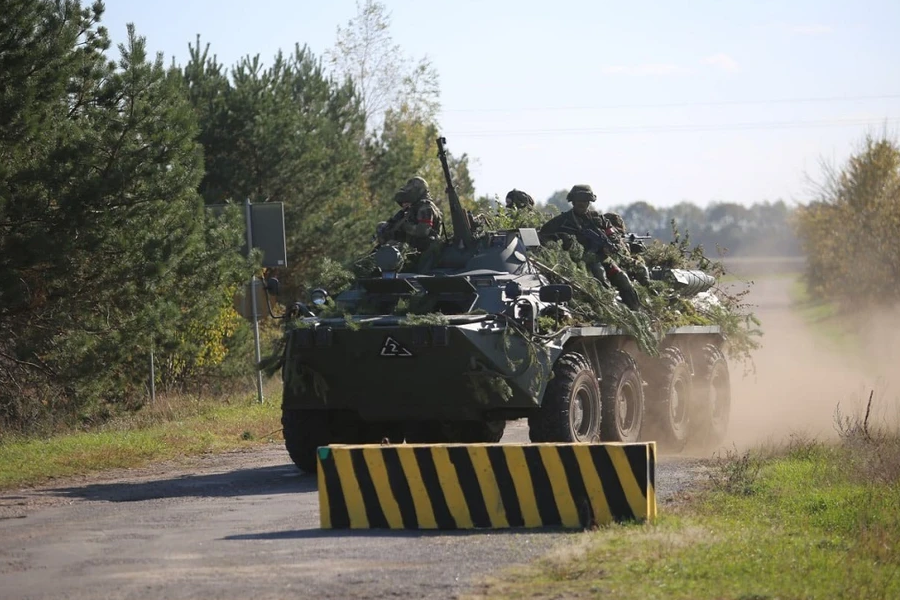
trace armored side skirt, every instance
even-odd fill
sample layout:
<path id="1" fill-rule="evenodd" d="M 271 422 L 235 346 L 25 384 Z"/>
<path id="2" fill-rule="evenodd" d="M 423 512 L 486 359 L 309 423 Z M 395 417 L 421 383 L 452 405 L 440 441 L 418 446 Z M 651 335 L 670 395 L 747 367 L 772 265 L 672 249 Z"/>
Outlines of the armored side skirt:
<path id="1" fill-rule="evenodd" d="M 656 442 L 628 444 L 551 444 L 334 445 L 318 448 L 318 481 L 321 527 L 340 529 L 455 529 L 545 527 L 582 528 L 628 520 L 651 521 L 656 518 L 655 472 L 656 464 Z"/>

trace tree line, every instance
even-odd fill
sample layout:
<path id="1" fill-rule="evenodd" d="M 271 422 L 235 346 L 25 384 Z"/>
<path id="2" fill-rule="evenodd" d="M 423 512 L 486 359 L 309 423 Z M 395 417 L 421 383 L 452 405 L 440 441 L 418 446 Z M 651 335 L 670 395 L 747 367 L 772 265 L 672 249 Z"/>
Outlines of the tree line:
<path id="1" fill-rule="evenodd" d="M 435 165 L 438 100 L 437 76 L 426 61 L 410 62 L 389 39 L 388 16 L 381 3 L 366 2 L 356 17 L 338 32 L 338 42 L 324 62 L 303 45 L 277 55 L 265 66 L 258 56 L 248 56 L 226 69 L 197 38 L 186 65 L 165 67 L 162 56 L 148 57 L 145 39 L 129 24 L 126 41 L 114 51 L 102 20 L 103 2 L 84 5 L 76 0 L 4 0 L 0 16 L 0 431 L 38 429 L 54 424 L 94 423 L 122 410 L 138 409 L 146 399 L 150 356 L 154 355 L 157 389 L 202 391 L 253 379 L 248 325 L 233 310 L 234 295 L 260 266 L 259 255 L 241 256 L 244 232 L 240 205 L 246 200 L 284 202 L 289 265 L 279 273 L 289 297 L 297 294 L 333 261 L 343 262 L 367 250 L 376 222 L 397 209 L 390 200 L 396 188 L 412 174 L 422 175 L 437 189 L 442 189 L 440 167 Z M 463 201 L 474 207 L 474 188 L 465 154 L 451 154 L 451 167 Z M 379 53 L 390 68 L 373 71 L 363 63 Z M 213 212 L 205 207 L 222 203 L 233 207 Z"/>
<path id="2" fill-rule="evenodd" d="M 249 326 L 234 312 L 233 298 L 253 273 L 260 273 L 258 254 L 244 256 L 243 201 L 284 203 L 288 266 L 275 272 L 290 299 L 322 280 L 333 265 L 346 263 L 370 250 L 375 224 L 395 212 L 392 194 L 409 176 L 424 176 L 440 202 L 445 183 L 436 156 L 440 102 L 438 75 L 427 60 L 409 60 L 390 38 L 389 15 L 382 3 L 365 0 L 322 59 L 300 44 L 265 63 L 257 56 L 246 56 L 232 66 L 221 65 L 210 46 L 195 39 L 185 65 L 164 66 L 162 56 L 148 57 L 145 41 L 130 24 L 126 41 L 114 50 L 102 22 L 103 2 L 84 5 L 76 0 L 4 0 L 0 16 L 0 430 L 38 430 L 55 424 L 95 423 L 123 410 L 136 410 L 146 401 L 150 354 L 154 355 L 158 390 L 214 392 L 226 386 L 253 385 Z M 752 206 L 718 205 L 702 210 L 687 203 L 661 210 L 641 202 L 619 208 L 632 230 L 670 240 L 672 219 L 699 244 L 729 247 L 729 252 L 796 251 L 788 224 L 791 211 L 782 202 Z M 497 199 L 476 196 L 467 155 L 450 142 L 450 166 L 462 203 L 474 211 L 489 210 Z M 544 210 L 569 209 L 561 191 L 540 204 Z M 212 204 L 231 206 L 226 211 L 208 211 Z"/>
<path id="3" fill-rule="evenodd" d="M 886 133 L 867 135 L 856 150 L 843 165 L 826 165 L 815 200 L 797 210 L 794 221 L 803 252 L 806 256 L 806 283 L 814 294 L 834 301 L 856 312 L 872 307 L 895 308 L 900 300 L 900 144 Z"/>
<path id="4" fill-rule="evenodd" d="M 720 254 L 727 256 L 753 256 L 792 257 L 801 255 L 801 250 L 792 223 L 795 208 L 788 206 L 783 200 L 756 203 L 750 206 L 733 203 L 713 203 L 706 207 L 700 207 L 686 200 L 670 207 L 655 207 L 645 201 L 638 201 L 625 205 L 618 204 L 601 206 L 602 198 L 598 198 L 597 209 L 603 212 L 615 212 L 622 215 L 629 230 L 640 235 L 648 234 L 663 242 L 673 241 L 676 231 L 680 236 L 688 235 L 692 243 L 701 245 L 711 258 Z M 571 207 L 566 199 L 567 189 L 560 189 L 550 196 L 542 208 L 549 214 L 567 210 Z"/>

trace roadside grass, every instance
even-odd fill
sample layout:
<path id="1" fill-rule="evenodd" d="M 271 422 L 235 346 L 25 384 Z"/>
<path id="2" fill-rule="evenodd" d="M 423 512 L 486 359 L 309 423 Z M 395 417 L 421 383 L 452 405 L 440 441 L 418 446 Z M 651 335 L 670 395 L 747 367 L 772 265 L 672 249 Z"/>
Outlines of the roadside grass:
<path id="1" fill-rule="evenodd" d="M 154 462 L 257 446 L 281 439 L 280 408 L 280 392 L 267 393 L 265 403 L 257 403 L 256 395 L 227 399 L 198 399 L 188 396 L 161 398 L 130 416 L 117 419 L 89 431 L 53 436 L 45 439 L 4 436 L 0 442 L 0 490 L 37 485 L 56 478 L 93 473 L 114 468 L 134 468 Z"/>
<path id="2" fill-rule="evenodd" d="M 780 598 L 844 598 L 891 599 L 900 597 L 900 454 L 900 431 L 897 427 L 874 430 L 861 416 L 852 416 L 839 429 L 841 442 L 828 444 L 795 436 L 790 442 L 744 453 L 724 452 L 709 463 L 708 479 L 701 488 L 665 507 L 655 524 L 619 524 L 575 535 L 570 542 L 536 563 L 506 571 L 485 583 L 471 598 L 571 598 L 612 597 L 626 599 L 714 599 L 756 600 Z"/>
<path id="3" fill-rule="evenodd" d="M 853 315 L 843 312 L 836 303 L 819 299 L 812 296 L 801 278 L 797 278 L 791 285 L 789 293 L 794 310 L 809 327 L 812 332 L 829 347 L 851 353 L 859 349 L 860 340 L 854 331 L 855 323 Z"/>

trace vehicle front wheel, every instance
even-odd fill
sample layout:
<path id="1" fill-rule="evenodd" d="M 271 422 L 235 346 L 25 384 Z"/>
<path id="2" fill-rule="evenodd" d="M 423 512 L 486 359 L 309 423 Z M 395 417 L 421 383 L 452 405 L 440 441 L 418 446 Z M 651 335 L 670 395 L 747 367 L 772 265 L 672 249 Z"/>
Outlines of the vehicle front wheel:
<path id="1" fill-rule="evenodd" d="M 620 350 L 615 350 L 608 353 L 601 359 L 602 379 L 601 385 L 602 397 L 602 441 L 633 443 L 639 441 L 644 417 L 644 403 L 643 382 L 636 363 L 630 355 Z"/>
<path id="2" fill-rule="evenodd" d="M 553 368 L 553 377 L 547 385 L 539 412 L 529 418 L 530 438 L 533 442 L 593 442 L 599 440 L 600 430 L 600 392 L 597 375 L 586 358 L 581 353 L 569 352 L 560 356 Z"/>
<path id="3" fill-rule="evenodd" d="M 315 474 L 317 467 L 317 458 L 316 453 L 318 447 L 328 445 L 331 441 L 328 414 L 324 411 L 310 410 L 282 409 L 282 417 L 283 435 L 286 449 L 290 457 L 297 467 L 306 473 Z"/>

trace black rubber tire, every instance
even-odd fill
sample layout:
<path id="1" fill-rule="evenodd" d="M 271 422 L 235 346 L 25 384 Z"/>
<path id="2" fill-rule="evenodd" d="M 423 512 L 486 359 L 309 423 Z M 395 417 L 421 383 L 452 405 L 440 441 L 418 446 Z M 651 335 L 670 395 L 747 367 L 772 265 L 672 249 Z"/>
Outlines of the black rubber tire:
<path id="1" fill-rule="evenodd" d="M 656 439 L 663 451 L 678 452 L 684 450 L 690 436 L 695 434 L 692 430 L 691 418 L 696 410 L 696 402 L 692 369 L 681 350 L 675 347 L 663 348 L 648 376 L 649 392 L 647 411 L 648 415 L 647 434 L 643 437 Z"/>
<path id="2" fill-rule="evenodd" d="M 541 406 L 537 413 L 529 417 L 530 439 L 534 442 L 557 442 L 562 443 L 598 441 L 600 436 L 601 398 L 597 375 L 586 358 L 581 354 L 574 352 L 568 352 L 560 356 L 553 368 L 553 377 L 547 385 Z"/>
<path id="3" fill-rule="evenodd" d="M 601 386 L 602 409 L 601 432 L 601 440 L 608 442 L 624 442 L 631 443 L 639 441 L 643 425 L 645 409 L 643 383 L 637 364 L 629 354 L 620 350 L 614 350 L 601 357 L 601 371 L 603 375 Z"/>
<path id="4" fill-rule="evenodd" d="M 535 443 L 547 442 L 543 433 L 540 412 L 540 408 L 534 414 L 528 417 L 529 437 L 530 442 Z"/>
<path id="5" fill-rule="evenodd" d="M 697 391 L 697 401 L 693 417 L 697 424 L 697 442 L 704 447 L 713 447 L 722 443 L 727 433 L 730 418 L 731 396 L 730 375 L 726 358 L 716 345 L 709 344 L 704 347 L 697 358 L 697 370 L 694 380 L 694 384 Z"/>
<path id="6" fill-rule="evenodd" d="M 331 441 L 328 414 L 324 411 L 282 409 L 282 417 L 283 435 L 286 449 L 291 459 L 298 468 L 307 473 L 315 474 L 317 467 L 317 458 L 316 453 L 318 447 L 328 445 Z"/>

